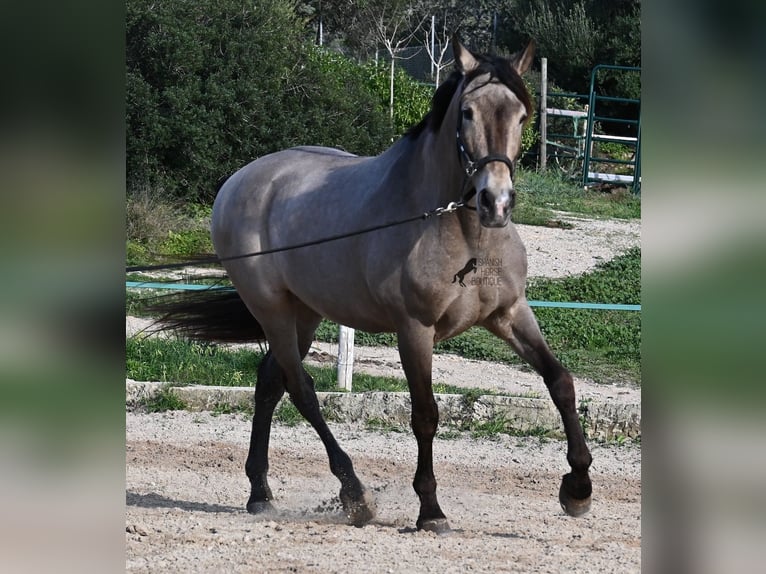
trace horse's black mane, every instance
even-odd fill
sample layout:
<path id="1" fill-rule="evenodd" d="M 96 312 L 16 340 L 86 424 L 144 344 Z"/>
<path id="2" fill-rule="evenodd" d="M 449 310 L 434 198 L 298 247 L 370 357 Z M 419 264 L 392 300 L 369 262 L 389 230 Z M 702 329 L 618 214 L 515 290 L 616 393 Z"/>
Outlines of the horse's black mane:
<path id="1" fill-rule="evenodd" d="M 494 55 L 474 55 L 479 62 L 478 66 L 466 75 L 465 81 L 466 85 L 475 78 L 484 74 L 490 74 L 490 79 L 496 79 L 505 85 L 521 100 L 527 111 L 527 115 L 531 117 L 532 105 L 530 97 L 521 77 L 514 68 L 512 60 Z M 459 70 L 455 70 L 450 75 L 438 88 L 433 96 L 431 109 L 420 122 L 412 127 L 406 132 L 405 136 L 415 140 L 426 128 L 436 133 L 443 122 L 450 103 L 456 92 L 463 74 Z"/>

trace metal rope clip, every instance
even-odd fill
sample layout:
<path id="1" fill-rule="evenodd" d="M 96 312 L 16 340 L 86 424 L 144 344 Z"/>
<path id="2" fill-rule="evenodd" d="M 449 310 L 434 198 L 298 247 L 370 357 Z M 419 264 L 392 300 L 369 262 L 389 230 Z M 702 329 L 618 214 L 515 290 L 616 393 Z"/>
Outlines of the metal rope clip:
<path id="1" fill-rule="evenodd" d="M 454 201 L 447 204 L 447 206 L 434 209 L 432 212 L 428 212 L 424 214 L 424 218 L 430 217 L 431 215 L 440 216 L 446 213 L 450 213 L 455 211 L 459 208 L 463 206 L 463 202 L 454 202 Z"/>

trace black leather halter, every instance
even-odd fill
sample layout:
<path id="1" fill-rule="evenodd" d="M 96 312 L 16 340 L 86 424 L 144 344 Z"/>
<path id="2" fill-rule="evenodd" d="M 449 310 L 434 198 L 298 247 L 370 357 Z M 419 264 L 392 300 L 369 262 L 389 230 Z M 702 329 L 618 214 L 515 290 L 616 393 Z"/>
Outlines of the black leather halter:
<path id="1" fill-rule="evenodd" d="M 481 158 L 478 160 L 474 160 L 466 148 L 462 135 L 461 130 L 463 118 L 463 110 L 461 106 L 458 115 L 458 120 L 456 134 L 457 151 L 465 173 L 465 177 L 463 186 L 464 190 L 460 201 L 464 204 L 468 202 L 476 193 L 476 189 L 472 187 L 465 189 L 469 184 L 472 177 L 480 170 L 488 164 L 494 162 L 501 162 L 508 166 L 510 173 L 511 179 L 513 179 L 515 169 L 512 161 L 506 154 L 490 154 Z"/>

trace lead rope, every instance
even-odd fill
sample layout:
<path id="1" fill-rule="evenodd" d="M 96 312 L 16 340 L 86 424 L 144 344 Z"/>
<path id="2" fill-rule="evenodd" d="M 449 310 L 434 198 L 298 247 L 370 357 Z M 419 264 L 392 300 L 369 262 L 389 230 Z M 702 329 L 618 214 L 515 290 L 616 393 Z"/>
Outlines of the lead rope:
<path id="1" fill-rule="evenodd" d="M 126 267 L 126 273 L 187 267 L 191 265 L 206 265 L 270 254 L 306 247 L 317 245 L 379 230 L 433 217 L 439 217 L 445 214 L 454 212 L 463 207 L 467 207 L 463 200 L 456 202 L 450 202 L 444 207 L 438 207 L 420 215 L 363 229 L 356 231 L 339 234 L 316 240 L 270 249 L 225 257 L 208 257 L 180 263 L 133 266 Z"/>

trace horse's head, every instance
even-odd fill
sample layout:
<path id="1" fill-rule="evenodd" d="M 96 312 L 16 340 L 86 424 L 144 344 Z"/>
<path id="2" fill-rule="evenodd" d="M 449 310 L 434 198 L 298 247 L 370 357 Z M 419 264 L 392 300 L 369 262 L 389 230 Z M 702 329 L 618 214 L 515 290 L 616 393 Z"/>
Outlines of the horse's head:
<path id="1" fill-rule="evenodd" d="M 508 59 L 475 55 L 456 41 L 454 47 L 456 65 L 463 78 L 463 89 L 459 91 L 457 131 L 458 151 L 467 175 L 471 180 L 468 189 L 475 191 L 478 216 L 481 224 L 486 227 L 502 227 L 507 225 L 515 203 L 514 174 L 514 163 L 521 151 L 521 137 L 525 124 L 532 114 L 530 97 L 520 76 L 530 67 L 534 53 L 534 45 L 531 41 L 524 51 Z"/>

